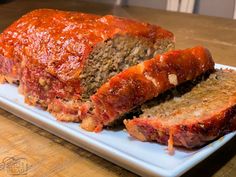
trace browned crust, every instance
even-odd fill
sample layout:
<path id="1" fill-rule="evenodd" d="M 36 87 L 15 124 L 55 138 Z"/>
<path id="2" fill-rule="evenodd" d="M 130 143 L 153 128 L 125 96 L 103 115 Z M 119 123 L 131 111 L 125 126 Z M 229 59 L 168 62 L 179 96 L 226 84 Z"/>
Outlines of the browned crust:
<path id="1" fill-rule="evenodd" d="M 0 73 L 0 84 L 2 84 L 6 82 L 4 75 L 1 75 Z"/>
<path id="2" fill-rule="evenodd" d="M 63 100 L 68 100 L 77 101 L 81 99 L 81 94 L 84 88 L 81 84 L 80 75 L 86 61 L 96 45 L 109 39 L 113 38 L 117 35 L 125 36 L 128 35 L 140 38 L 144 38 L 158 45 L 158 43 L 167 40 L 174 42 L 174 34 L 158 26 L 109 15 L 101 16 L 76 12 L 68 12 L 50 9 L 38 9 L 26 14 L 7 28 L 0 35 L 0 83 L 19 81 L 21 93 L 26 97 L 25 100 L 28 104 L 41 106 L 46 109 L 53 99 L 59 97 Z M 66 121 L 76 121 L 80 120 L 79 113 L 75 113 L 73 106 L 72 114 L 66 113 L 59 113 L 51 109 L 50 110 L 58 119 Z M 81 111 L 78 108 L 77 112 Z"/>
<path id="3" fill-rule="evenodd" d="M 13 84 L 18 84 L 18 80 L 13 77 L 0 74 L 0 84 L 8 83 Z"/>
<path id="4" fill-rule="evenodd" d="M 132 120 L 124 120 L 124 123 L 129 134 L 133 137 L 142 141 L 156 141 L 162 144 L 168 144 L 168 141 L 171 135 L 173 136 L 173 145 L 178 146 L 189 148 L 193 148 L 201 146 L 225 134 L 236 130 L 236 102 L 228 107 L 223 108 L 218 112 L 211 116 L 199 122 L 196 120 L 192 120 L 186 123 L 180 122 L 173 126 L 163 125 L 161 121 L 157 120 L 151 123 L 149 118 L 136 118 Z M 172 134 L 169 133 L 172 132 Z"/>
<path id="5" fill-rule="evenodd" d="M 94 121 L 100 122 L 98 126 L 101 127 L 109 124 L 124 114 L 130 111 L 137 106 L 157 96 L 167 90 L 174 87 L 179 84 L 189 80 L 195 79 L 196 77 L 209 70 L 214 70 L 214 63 L 210 53 L 206 48 L 199 46 L 196 47 L 184 50 L 171 51 L 161 55 L 159 55 L 152 59 L 138 65 L 131 67 L 117 75 L 113 77 L 106 83 L 98 89 L 97 93 L 92 96 L 91 99 L 95 108 L 95 114 Z"/>

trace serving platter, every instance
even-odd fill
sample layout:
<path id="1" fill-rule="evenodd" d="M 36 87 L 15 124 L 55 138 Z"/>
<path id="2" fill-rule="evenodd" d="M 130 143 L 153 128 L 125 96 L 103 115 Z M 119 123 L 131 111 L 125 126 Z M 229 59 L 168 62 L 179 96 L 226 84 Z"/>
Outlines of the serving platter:
<path id="1" fill-rule="evenodd" d="M 24 97 L 18 93 L 16 86 L 8 84 L 0 84 L 0 107 L 15 115 L 40 127 L 70 142 L 94 153 L 116 164 L 142 176 L 180 176 L 194 166 L 206 158 L 226 143 L 235 136 L 236 132 L 230 133 L 199 149 L 193 150 L 175 149 L 174 155 L 169 155 L 166 146 L 150 142 L 141 142 L 132 138 L 123 130 L 105 130 L 100 133 L 87 132 L 80 128 L 78 123 L 65 123 L 56 121 L 54 117 L 47 112 L 38 108 L 30 106 L 24 103 Z M 225 68 L 236 69 L 235 67 L 225 66 L 227 65 L 216 64 L 216 68 Z"/>

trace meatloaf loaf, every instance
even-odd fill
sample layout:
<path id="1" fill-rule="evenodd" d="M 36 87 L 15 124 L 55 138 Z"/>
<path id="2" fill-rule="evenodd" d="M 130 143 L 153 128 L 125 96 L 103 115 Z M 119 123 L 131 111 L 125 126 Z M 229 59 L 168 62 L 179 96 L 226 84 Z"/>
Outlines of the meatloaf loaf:
<path id="1" fill-rule="evenodd" d="M 161 93 L 182 83 L 194 79 L 205 72 L 214 70 L 214 63 L 211 55 L 209 51 L 203 47 L 198 46 L 193 48 L 182 50 L 171 51 L 164 54 L 155 56 L 154 58 L 143 62 L 135 66 L 129 68 L 120 73 L 112 78 L 98 89 L 98 90 L 91 98 L 94 108 L 94 116 L 83 119 L 82 127 L 88 130 L 100 131 L 102 127 L 110 124 L 139 105 L 143 104 L 144 102 L 157 96 Z"/>
<path id="2" fill-rule="evenodd" d="M 212 73 L 208 79 L 199 83 L 186 93 L 180 96 L 176 96 L 163 102 L 158 102 L 146 103 L 142 110 L 144 112 L 139 117 L 131 120 L 124 120 L 125 125 L 130 135 L 142 141 L 156 141 L 163 144 L 168 144 L 170 150 L 175 146 L 182 146 L 188 148 L 193 148 L 201 146 L 229 132 L 236 130 L 236 71 L 228 70 L 217 70 L 216 72 Z"/>
<path id="3" fill-rule="evenodd" d="M 85 116 L 90 108 L 89 96 L 96 92 L 97 88 L 111 77 L 129 67 L 137 64 L 160 53 L 166 52 L 174 47 L 174 37 L 172 33 L 158 26 L 109 15 L 101 16 L 76 12 L 68 12 L 56 10 L 44 9 L 35 10 L 25 15 L 8 27 L 0 36 L 0 82 L 19 83 L 19 90 L 25 97 L 25 102 L 34 105 L 38 105 L 48 110 L 56 116 L 59 120 L 70 121 L 80 121 L 81 117 Z"/>

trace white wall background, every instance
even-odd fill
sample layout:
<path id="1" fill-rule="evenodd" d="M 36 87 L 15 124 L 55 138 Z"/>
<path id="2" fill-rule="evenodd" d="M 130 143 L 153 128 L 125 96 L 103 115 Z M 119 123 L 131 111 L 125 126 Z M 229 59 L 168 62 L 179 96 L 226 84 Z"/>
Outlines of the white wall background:
<path id="1" fill-rule="evenodd" d="M 193 13 L 205 15 L 221 17 L 228 18 L 233 18 L 234 15 L 235 5 L 236 0 L 195 0 L 195 5 Z M 165 10 L 167 6 L 167 0 L 119 0 L 124 4 L 122 5 L 138 6 L 150 8 L 162 9 Z M 106 3 L 113 4 L 114 4 L 118 1 L 116 0 L 86 0 L 84 1 L 97 2 Z"/>

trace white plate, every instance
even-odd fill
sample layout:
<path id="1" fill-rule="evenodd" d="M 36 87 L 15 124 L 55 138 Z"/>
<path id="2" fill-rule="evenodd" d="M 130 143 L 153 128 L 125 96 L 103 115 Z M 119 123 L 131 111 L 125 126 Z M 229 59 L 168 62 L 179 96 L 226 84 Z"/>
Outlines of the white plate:
<path id="1" fill-rule="evenodd" d="M 56 121 L 48 112 L 39 109 L 25 104 L 22 97 L 17 91 L 17 87 L 8 84 L 0 85 L 0 107 L 50 132 L 92 152 L 106 159 L 138 174 L 144 176 L 179 176 L 191 168 L 214 152 L 235 136 L 236 132 L 228 134 L 223 137 L 200 149 L 189 151 L 181 149 L 176 149 L 175 153 L 172 157 L 167 153 L 166 146 L 155 143 L 142 142 L 132 139 L 125 131 L 113 131 L 105 130 L 100 133 L 92 133 L 82 130 L 77 123 L 64 123 Z M 225 68 L 227 66 L 216 64 L 217 68 L 221 67 Z M 227 67 L 229 68 L 236 69 L 233 67 Z"/>

